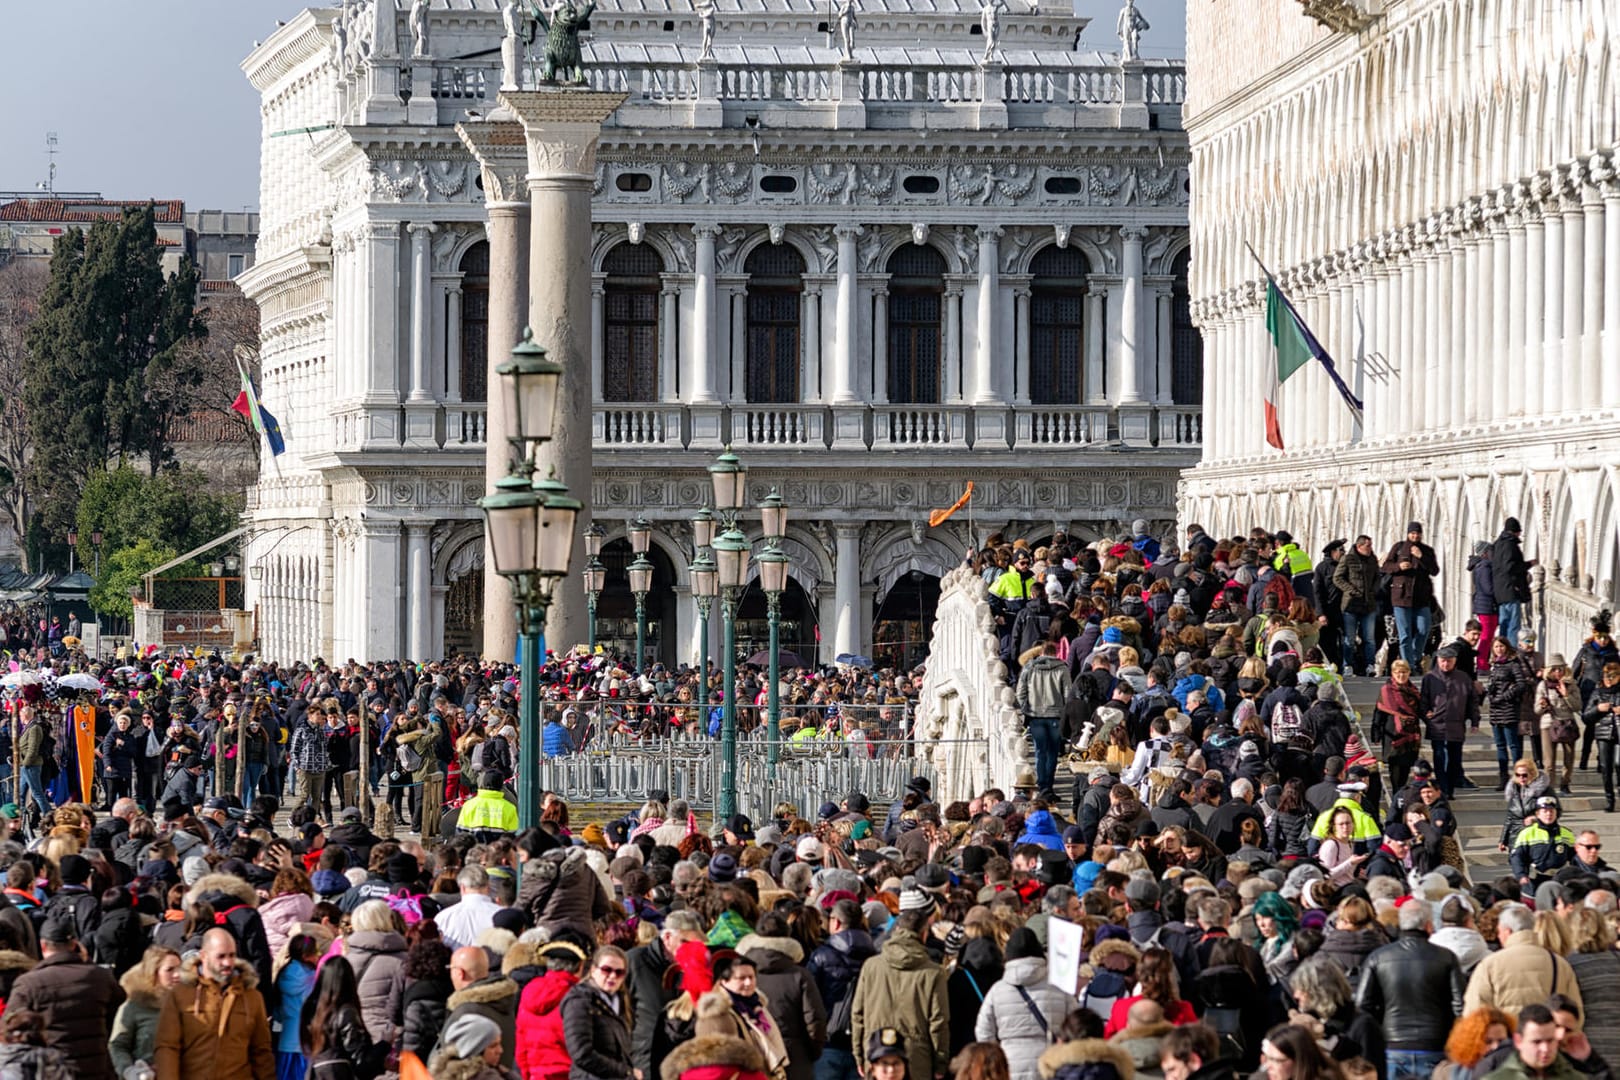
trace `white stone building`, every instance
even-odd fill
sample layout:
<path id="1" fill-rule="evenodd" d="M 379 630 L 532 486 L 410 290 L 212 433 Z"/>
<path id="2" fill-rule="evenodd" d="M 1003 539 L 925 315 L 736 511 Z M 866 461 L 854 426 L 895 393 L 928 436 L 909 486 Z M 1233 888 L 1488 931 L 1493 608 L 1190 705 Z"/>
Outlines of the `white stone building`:
<path id="1" fill-rule="evenodd" d="M 624 575 L 624 523 L 641 513 L 655 522 L 651 645 L 665 661 L 693 658 L 697 617 L 687 584 L 691 517 L 709 491 L 705 468 L 727 443 L 746 460 L 759 493 L 777 486 L 793 510 L 784 645 L 809 653 L 920 651 L 939 582 L 969 543 L 968 513 L 930 531 L 926 516 L 976 481 L 971 530 L 1035 536 L 1122 530 L 1136 516 L 1168 524 L 1178 472 L 1195 461 L 1200 440 L 1201 350 L 1187 311 L 1187 170 L 1180 65 L 1120 61 L 1114 38 L 1092 34 L 1066 1 L 982 13 L 976 0 L 862 0 L 848 63 L 828 32 L 829 8 L 790 0 L 720 0 L 711 57 L 703 53 L 700 8 L 607 0 L 592 15 L 584 43 L 591 86 L 629 92 L 597 147 L 592 265 L 595 484 L 588 497 L 611 535 L 600 636 L 626 642 L 635 625 Z M 428 657 L 480 645 L 488 277 L 485 200 L 524 198 L 521 189 L 489 193 L 453 126 L 495 107 L 502 29 L 496 0 L 433 2 L 420 43 L 394 3 L 353 0 L 342 8 L 305 10 L 254 51 L 243 68 L 262 96 L 263 158 L 258 262 L 238 281 L 262 307 L 264 394 L 289 447 L 251 491 L 250 595 L 268 657 Z M 742 605 L 741 637 L 763 637 L 763 602 L 756 590 Z"/>
<path id="2" fill-rule="evenodd" d="M 1319 548 L 1328 538 L 1374 532 L 1385 550 L 1410 519 L 1420 519 L 1442 554 L 1443 601 L 1454 634 L 1470 609 L 1464 560 L 1474 541 L 1493 539 L 1510 514 L 1522 520 L 1528 555 L 1541 558 L 1536 605 L 1545 648 L 1572 655 L 1593 609 L 1614 603 L 1617 547 L 1614 463 L 1620 455 L 1620 188 L 1615 171 L 1614 4 L 1492 0 L 1240 0 L 1188 6 L 1194 312 L 1206 346 L 1204 458 L 1181 484 L 1180 516 L 1217 532 L 1287 526 Z M 1314 364 L 1282 386 L 1283 453 L 1266 447 L 1261 418 L 1270 348 L 1264 323 L 1263 280 L 1244 243 L 1252 243 L 1365 400 L 1365 429 L 1358 431 Z"/>

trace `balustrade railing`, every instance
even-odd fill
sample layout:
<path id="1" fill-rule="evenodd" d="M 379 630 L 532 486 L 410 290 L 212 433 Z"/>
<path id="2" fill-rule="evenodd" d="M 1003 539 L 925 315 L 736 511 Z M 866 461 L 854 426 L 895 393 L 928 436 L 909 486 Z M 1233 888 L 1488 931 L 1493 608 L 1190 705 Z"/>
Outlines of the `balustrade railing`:
<path id="1" fill-rule="evenodd" d="M 1202 445 L 1202 415 L 1200 407 L 1190 406 L 1162 407 L 1158 409 L 1158 446 L 1170 446 L 1194 447 Z"/>
<path id="2" fill-rule="evenodd" d="M 648 102 L 669 103 L 695 100 L 698 95 L 698 70 L 692 65 L 670 63 L 627 66 L 585 66 L 586 82 L 592 90 L 625 92 L 635 99 Z"/>
<path id="3" fill-rule="evenodd" d="M 719 69 L 719 98 L 726 100 L 779 100 L 805 102 L 829 101 L 833 99 L 831 72 L 828 68 L 812 66 L 723 65 Z"/>
<path id="4" fill-rule="evenodd" d="M 736 407 L 732 408 L 731 439 L 732 444 L 754 447 L 824 446 L 825 436 L 824 411 L 815 407 L 786 405 Z"/>
<path id="5" fill-rule="evenodd" d="M 969 410 L 965 407 L 904 405 L 875 407 L 874 444 L 884 446 L 932 446 L 967 445 L 968 417 Z"/>
<path id="6" fill-rule="evenodd" d="M 458 445 L 482 445 L 487 442 L 488 428 L 488 406 L 457 406 L 446 408 L 446 443 Z"/>
<path id="7" fill-rule="evenodd" d="M 1015 424 L 1015 442 L 1021 445 L 1033 445 L 1063 447 L 1086 446 L 1107 443 L 1109 436 L 1110 408 L 1104 406 L 1041 406 L 1018 409 Z"/>
<path id="8" fill-rule="evenodd" d="M 1089 69 L 1050 70 L 1039 68 L 1010 68 L 1004 74 L 1004 98 L 1010 103 L 1077 105 L 1096 104 L 1117 104 L 1123 99 L 1122 76 L 1117 70 Z"/>
<path id="9" fill-rule="evenodd" d="M 450 64 L 436 64 L 433 69 L 431 89 L 432 96 L 437 100 L 488 101 L 494 99 L 500 83 L 500 64 L 476 64 L 454 63 Z"/>
<path id="10" fill-rule="evenodd" d="M 664 406 L 611 405 L 598 407 L 595 411 L 595 427 L 594 438 L 597 445 L 619 447 L 655 447 L 669 445 L 682 446 L 681 408 Z"/>

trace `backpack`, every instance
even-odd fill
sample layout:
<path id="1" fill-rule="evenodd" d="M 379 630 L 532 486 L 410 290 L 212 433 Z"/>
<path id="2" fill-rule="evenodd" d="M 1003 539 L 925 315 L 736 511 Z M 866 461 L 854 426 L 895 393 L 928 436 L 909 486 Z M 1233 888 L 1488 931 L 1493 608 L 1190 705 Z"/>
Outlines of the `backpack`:
<path id="1" fill-rule="evenodd" d="M 473 748 L 469 760 L 469 769 L 475 778 L 485 770 L 485 751 L 489 744 L 489 740 L 485 740 Z"/>
<path id="2" fill-rule="evenodd" d="M 422 897 L 402 892 L 387 897 L 387 904 L 391 910 L 401 915 L 408 927 L 423 922 L 424 915 L 422 904 Z"/>
<path id="3" fill-rule="evenodd" d="M 1304 733 L 1302 717 L 1298 706 L 1291 702 L 1283 701 L 1277 704 L 1272 716 L 1272 739 L 1276 747 L 1310 751 L 1312 747 L 1311 739 Z"/>

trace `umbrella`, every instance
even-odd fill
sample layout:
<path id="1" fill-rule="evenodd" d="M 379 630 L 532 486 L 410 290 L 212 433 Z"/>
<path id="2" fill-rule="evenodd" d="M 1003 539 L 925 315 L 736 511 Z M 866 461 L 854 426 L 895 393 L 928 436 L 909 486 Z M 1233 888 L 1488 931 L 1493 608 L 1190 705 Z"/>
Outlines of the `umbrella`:
<path id="1" fill-rule="evenodd" d="M 30 670 L 20 670 L 6 674 L 0 681 L 0 686 L 15 687 L 26 685 L 39 685 L 40 679 L 37 672 Z"/>
<path id="2" fill-rule="evenodd" d="M 869 657 L 857 654 L 844 653 L 836 655 L 835 664 L 861 668 L 870 668 L 874 665 Z"/>
<path id="3" fill-rule="evenodd" d="M 811 666 L 793 651 L 784 649 L 778 651 L 778 656 L 780 667 L 786 669 L 807 668 Z M 759 650 L 744 661 L 746 665 L 761 667 L 768 666 L 770 658 L 769 650 Z"/>
<path id="4" fill-rule="evenodd" d="M 98 679 L 88 673 L 76 672 L 60 677 L 59 686 L 76 690 L 98 691 L 102 688 Z"/>

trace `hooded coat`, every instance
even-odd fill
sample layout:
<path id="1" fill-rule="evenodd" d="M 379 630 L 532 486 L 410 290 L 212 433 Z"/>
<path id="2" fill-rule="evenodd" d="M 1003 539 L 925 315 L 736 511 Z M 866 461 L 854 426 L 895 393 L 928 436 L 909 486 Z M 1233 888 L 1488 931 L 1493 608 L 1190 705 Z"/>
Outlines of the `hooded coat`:
<path id="1" fill-rule="evenodd" d="M 952 1058 L 964 1047 L 975 1040 L 976 1021 L 986 994 L 1002 977 L 1005 971 L 1000 950 L 993 938 L 975 938 L 966 943 L 947 981 L 948 1012 L 952 1019 L 950 1038 L 950 1050 Z"/>
<path id="2" fill-rule="evenodd" d="M 121 1076 L 136 1061 L 153 1063 L 158 1020 L 161 1007 L 162 991 L 137 967 L 126 971 L 119 983 L 127 998 L 115 1016 L 109 1047 L 112 1062 L 116 1075 Z"/>
<path id="3" fill-rule="evenodd" d="M 998 1042 L 1007 1058 L 1011 1080 L 1037 1080 L 1039 1059 L 1049 1043 L 1049 1032 L 1060 1026 L 1068 1013 L 1078 1007 L 1077 999 L 1047 982 L 1047 965 L 1043 957 L 1026 957 L 1007 961 L 1002 978 L 989 988 L 975 1022 L 975 1036 L 978 1041 Z"/>
<path id="4" fill-rule="evenodd" d="M 853 991 L 863 965 L 878 952 L 869 934 L 865 930 L 847 929 L 833 934 L 812 953 L 806 968 L 816 983 L 819 994 L 829 1017 L 836 1013 L 838 1004 Z M 829 1044 L 842 1049 L 851 1050 L 850 1031 L 830 1031 L 828 1035 Z"/>
<path id="5" fill-rule="evenodd" d="M 515 1058 L 516 1042 L 516 1018 L 519 1002 L 519 992 L 516 983 L 502 975 L 494 974 L 469 985 L 451 995 L 447 1002 L 448 1010 L 441 1032 L 449 1028 L 462 1014 L 475 1013 L 493 1021 L 501 1028 L 503 1045 L 502 1068 L 511 1069 Z M 626 1057 L 628 1057 L 628 1034 L 626 1030 Z"/>
<path id="6" fill-rule="evenodd" d="M 241 1080 L 274 1080 L 276 1074 L 265 1002 L 257 987 L 257 974 L 251 965 L 238 959 L 231 977 L 222 985 L 200 977 L 198 957 L 184 963 L 179 984 L 162 999 L 153 1058 L 157 1075 L 165 1080 Z"/>
<path id="7" fill-rule="evenodd" d="M 560 1006 L 565 996 L 579 981 L 578 975 L 562 970 L 553 970 L 531 980 L 521 993 L 516 1021 L 516 1044 L 515 1063 L 521 1080 L 566 1080 L 571 1068 L 564 1032 Z"/>
<path id="8" fill-rule="evenodd" d="M 897 1028 L 905 1039 L 910 1077 L 927 1078 L 947 1072 L 950 1026 L 945 972 L 930 956 L 917 934 L 898 929 L 892 932 L 878 955 L 867 962 L 856 985 L 852 1011 L 853 1046 L 865 1048 L 870 1034 L 883 1026 Z"/>
<path id="9" fill-rule="evenodd" d="M 1038 1067 L 1041 1080 L 1070 1076 L 1091 1078 L 1097 1080 L 1106 1075 L 1106 1070 L 1097 1066 L 1112 1066 L 1118 1080 L 1134 1080 L 1134 1065 L 1128 1052 L 1123 1048 L 1100 1039 L 1080 1039 L 1049 1047 L 1039 1056 Z"/>
<path id="10" fill-rule="evenodd" d="M 788 1056 L 787 1080 L 810 1080 L 814 1073 L 814 1065 L 827 1041 L 827 1012 L 815 980 L 802 964 L 803 950 L 796 940 L 786 937 L 770 937 L 750 933 L 738 942 L 736 950 L 756 963 L 758 985 L 771 1016 L 775 1020 Z"/>
<path id="11" fill-rule="evenodd" d="M 630 1005 L 621 997 L 621 1009 L 616 1013 L 593 983 L 582 981 L 569 990 L 559 1007 L 568 1051 L 571 1060 L 570 1077 L 574 1080 L 628 1080 L 632 1075 L 631 1050 L 627 1015 Z"/>
<path id="12" fill-rule="evenodd" d="M 359 931 L 348 934 L 343 941 L 343 954 L 355 971 L 363 1021 L 373 1040 L 392 1043 L 397 1031 L 394 1020 L 403 966 L 408 952 L 405 938 L 396 932 Z"/>
<path id="13" fill-rule="evenodd" d="M 270 949 L 262 918 L 257 910 L 258 898 L 256 890 L 247 882 L 234 874 L 215 874 L 201 876 L 186 894 L 187 907 L 199 900 L 208 903 L 214 909 L 216 923 L 229 931 L 237 943 L 239 959 L 252 965 L 259 985 L 269 986 L 272 982 L 273 953 Z"/>
<path id="14" fill-rule="evenodd" d="M 611 914 L 615 906 L 603 888 L 600 879 L 587 863 L 584 850 L 579 848 L 552 850 L 524 865 L 517 905 L 527 910 L 534 926 L 547 929 L 554 938 L 559 930 L 572 929 L 588 940 L 595 940 L 595 922 Z"/>

